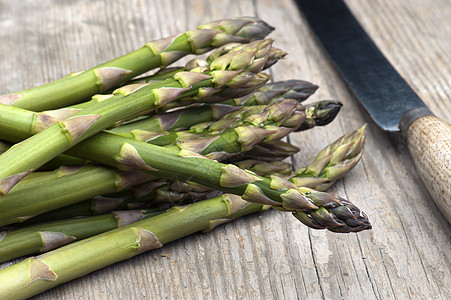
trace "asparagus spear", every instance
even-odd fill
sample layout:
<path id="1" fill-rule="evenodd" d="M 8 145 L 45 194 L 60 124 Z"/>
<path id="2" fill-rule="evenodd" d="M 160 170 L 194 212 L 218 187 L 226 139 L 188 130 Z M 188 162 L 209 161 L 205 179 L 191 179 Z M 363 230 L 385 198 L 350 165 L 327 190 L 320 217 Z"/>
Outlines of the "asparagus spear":
<path id="1" fill-rule="evenodd" d="M 179 129 L 186 129 L 198 123 L 213 121 L 219 119 L 227 113 L 235 110 L 242 109 L 242 106 L 261 105 L 268 105 L 284 99 L 295 99 L 299 101 L 303 101 L 315 91 L 317 87 L 310 83 L 299 80 L 289 80 L 270 83 L 263 86 L 250 95 L 240 98 L 225 101 L 220 104 L 206 105 L 198 107 L 190 107 L 172 112 L 167 113 L 155 114 L 146 119 L 134 122 L 111 129 L 109 132 L 114 133 L 125 133 L 137 128 L 150 131 L 163 131 Z"/>
<path id="2" fill-rule="evenodd" d="M 209 74 L 190 72 L 177 73 L 176 78 L 168 79 L 158 83 L 145 85 L 137 87 L 131 86 L 121 88 L 115 93 L 127 95 L 91 106 L 72 116 L 49 127 L 19 144 L 16 145 L 0 155 L 0 194 L 5 194 L 18 182 L 28 174 L 54 157 L 91 136 L 115 124 L 117 121 L 133 117 L 144 112 L 160 107 L 175 99 L 189 97 L 193 99 L 201 99 L 210 98 L 214 94 L 220 97 L 221 90 L 225 87 L 233 87 L 234 92 L 241 93 L 240 88 L 249 89 L 248 83 L 255 84 L 252 80 L 257 79 L 261 86 L 269 77 L 240 71 L 255 62 L 256 57 L 260 60 L 264 60 L 264 54 L 270 49 L 272 41 L 267 40 L 249 44 L 239 52 L 234 52 L 232 56 L 228 55 L 227 60 L 219 58 L 212 63 Z M 228 89 L 229 94 L 232 89 Z"/>
<path id="3" fill-rule="evenodd" d="M 221 153 L 227 156 L 237 154 L 250 149 L 256 144 L 262 141 L 278 140 L 298 128 L 304 119 L 304 115 L 297 110 L 297 101 L 292 99 L 285 100 L 268 106 L 258 106 L 249 111 L 246 106 L 244 111 L 240 110 L 238 115 L 234 112 L 227 114 L 217 122 L 201 124 L 202 133 L 197 133 L 198 128 L 195 125 L 194 130 L 170 132 L 157 132 L 138 129 L 133 130 L 129 133 L 119 134 L 119 135 L 150 143 L 156 145 L 170 147 L 178 150 L 183 149 L 188 149 L 215 159 L 220 160 Z M 229 115 L 237 116 L 232 118 L 228 118 Z M 252 113 L 247 114 L 248 111 Z"/>
<path id="4" fill-rule="evenodd" d="M 32 110 L 43 110 L 64 107 L 88 98 L 95 94 L 110 89 L 127 81 L 136 76 L 154 68 L 163 67 L 190 53 L 197 54 L 203 53 L 213 48 L 232 42 L 247 42 L 263 38 L 274 29 L 261 20 L 250 17 L 241 17 L 216 21 L 199 26 L 197 30 L 188 31 L 180 35 L 149 42 L 141 48 L 125 55 L 82 72 L 72 74 L 66 77 L 42 86 L 0 96 L 0 103 Z"/>
<path id="5" fill-rule="evenodd" d="M 42 171 L 45 170 L 53 170 L 63 165 L 66 166 L 74 166 L 81 165 L 87 163 L 87 161 L 86 160 L 71 156 L 63 154 L 61 154 L 51 160 L 39 168 L 38 170 Z M 8 143 L 2 142 L 0 140 L 0 154 L 4 152 L 10 148 L 11 147 Z M 21 138 L 18 138 L 10 136 L 9 141 L 15 141 Z M 15 122 L 13 123 L 17 123 L 22 126 L 22 122 Z M 0 122 L 0 127 L 2 127 L 1 124 Z M 30 176 L 31 174 L 27 175 Z"/>
<path id="6" fill-rule="evenodd" d="M 290 163 L 282 161 L 270 161 L 272 162 L 257 160 L 259 159 L 248 159 L 244 160 L 233 163 L 242 169 L 246 169 L 252 171 L 261 176 L 270 177 L 268 176 L 274 175 L 282 177 L 286 177 L 292 175 L 293 171 L 292 165 Z"/>
<path id="7" fill-rule="evenodd" d="M 149 180 L 149 176 L 145 174 L 133 172 L 125 172 L 104 167 L 88 165 L 77 168 L 64 168 L 37 178 L 24 181 L 15 186 L 11 193 L 4 196 L 0 197 L 0 226 L 21 222 L 41 213 L 72 204 L 102 194 L 112 193 L 117 191 L 124 190 L 143 182 Z"/>
<path id="8" fill-rule="evenodd" d="M 190 71 L 194 69 L 202 69 L 203 71 L 207 70 L 210 63 L 218 57 L 233 51 L 240 51 L 243 46 L 243 43 L 230 43 L 216 49 L 220 49 L 220 53 L 215 50 L 208 56 L 207 61 L 199 58 L 195 58 L 190 61 L 183 67 L 171 67 L 162 69 L 154 74 L 134 79 L 128 82 L 129 84 L 134 83 L 149 83 L 157 81 L 166 79 L 172 76 L 176 73 L 182 71 Z M 270 67 L 274 64 L 279 60 L 284 58 L 288 54 L 282 50 L 275 47 L 271 47 L 268 59 L 264 63 L 262 69 L 266 69 Z M 259 64 L 258 68 L 262 67 Z M 252 71 L 250 68 L 248 71 Z"/>
<path id="9" fill-rule="evenodd" d="M 254 93 L 240 98 L 224 101 L 223 104 L 238 105 L 248 106 L 253 105 L 264 105 L 271 104 L 281 99 L 296 99 L 301 102 L 305 100 L 317 90 L 318 86 L 306 81 L 298 80 L 289 80 L 285 81 L 280 81 L 267 84 Z"/>
<path id="10" fill-rule="evenodd" d="M 141 220 L 146 219 L 164 212 L 164 210 L 137 210 L 119 211 L 97 216 L 64 220 L 45 223 L 12 230 L 13 231 L 0 231 L 0 263 L 16 258 L 37 253 L 43 253 L 70 243 L 130 224 Z"/>
<path id="11" fill-rule="evenodd" d="M 16 223 L 11 226 L 16 227 L 21 227 L 33 224 L 84 216 L 98 215 L 110 212 L 116 210 L 142 209 L 150 207 L 154 207 L 153 203 L 158 202 L 168 204 L 167 198 L 161 198 L 168 193 L 158 193 L 157 191 L 160 187 L 173 194 L 176 190 L 181 191 L 180 186 L 184 186 L 185 195 L 178 196 L 178 200 L 190 198 L 192 202 L 216 196 L 221 193 L 198 185 L 194 185 L 192 182 L 188 183 L 190 189 L 194 187 L 195 199 L 192 199 L 193 194 L 193 190 L 185 191 L 186 183 L 178 181 L 174 182 L 163 179 L 146 182 L 135 186 L 127 190 L 108 194 L 104 194 L 98 195 L 88 200 L 86 200 L 41 214 L 26 220 L 22 223 Z M 178 203 L 172 202 L 173 205 Z M 173 188 L 178 185 L 178 188 Z"/>
<path id="12" fill-rule="evenodd" d="M 330 187 L 335 181 L 341 178 L 355 166 L 361 158 L 365 137 L 366 123 L 358 130 L 349 134 L 344 135 L 328 146 L 321 150 L 312 163 L 306 167 L 298 170 L 290 177 L 290 181 L 300 186 L 310 187 L 317 190 L 323 191 Z"/>

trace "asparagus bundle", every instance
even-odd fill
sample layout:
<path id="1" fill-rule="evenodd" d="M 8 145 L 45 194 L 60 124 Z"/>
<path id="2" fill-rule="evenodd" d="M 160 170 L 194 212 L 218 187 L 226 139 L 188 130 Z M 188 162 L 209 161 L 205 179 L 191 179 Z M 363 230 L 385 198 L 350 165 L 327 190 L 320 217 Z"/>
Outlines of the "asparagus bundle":
<path id="1" fill-rule="evenodd" d="M 313 84 L 297 80 L 266 84 L 270 76 L 260 72 L 287 54 L 272 46 L 272 40 L 260 40 L 273 29 L 262 21 L 252 18 L 236 18 L 207 24 L 178 36 L 149 43 L 143 48 L 117 59 L 47 85 L 21 92 L 0 96 L 0 139 L 19 143 L 12 146 L 0 143 L 0 226 L 10 226 L 0 233 L 0 261 L 62 247 L 37 257 L 33 257 L 0 271 L 0 298 L 21 298 L 30 296 L 118 261 L 161 246 L 165 243 L 198 231 L 208 231 L 221 224 L 246 214 L 272 208 L 293 213 L 296 218 L 309 227 L 337 232 L 356 232 L 372 228 L 367 216 L 349 201 L 323 191 L 354 167 L 361 157 L 366 127 L 341 138 L 320 152 L 313 163 L 293 173 L 291 165 L 280 160 L 299 151 L 297 147 L 281 140 L 290 133 L 328 124 L 334 119 L 341 107 L 341 102 L 328 100 L 306 104 L 300 104 L 318 88 Z M 150 77 L 128 80 L 152 68 L 163 67 L 189 53 L 200 54 L 217 47 L 206 60 L 193 59 L 183 67 L 164 68 Z M 99 216 L 60 220 L 42 224 L 28 225 L 37 220 L 94 214 Z M 71 106 L 92 96 L 129 82 L 109 95 L 96 95 L 89 101 Z M 52 159 L 56 170 L 49 172 L 34 172 Z M 65 162 L 83 165 L 63 168 Z M 29 110 L 55 110 L 36 113 Z M 161 205 L 173 207 L 163 211 Z"/>

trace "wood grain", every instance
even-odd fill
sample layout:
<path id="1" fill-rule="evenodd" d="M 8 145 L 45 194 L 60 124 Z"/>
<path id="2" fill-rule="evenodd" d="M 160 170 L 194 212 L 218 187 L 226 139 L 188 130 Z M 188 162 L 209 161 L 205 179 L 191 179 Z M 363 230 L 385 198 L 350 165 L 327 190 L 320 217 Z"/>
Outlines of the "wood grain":
<path id="1" fill-rule="evenodd" d="M 417 119 L 409 128 L 407 134 L 407 144 L 418 171 L 433 199 L 442 213 L 451 225 L 451 125 L 433 116 L 424 116 Z"/>
<path id="2" fill-rule="evenodd" d="M 275 45 L 287 51 L 289 56 L 270 70 L 274 80 L 305 79 L 321 86 L 311 101 L 336 98 L 345 104 L 336 121 L 328 126 L 293 135 L 290 141 L 303 149 L 291 160 L 299 168 L 310 161 L 320 149 L 340 136 L 368 122 L 368 137 L 363 159 L 346 178 L 338 182 L 331 190 L 355 203 L 370 216 L 374 230 L 346 235 L 307 229 L 288 214 L 274 211 L 249 216 L 220 227 L 207 234 L 197 234 L 88 275 L 35 297 L 37 299 L 359 299 L 448 299 L 451 294 L 451 228 L 434 203 L 422 183 L 405 146 L 396 136 L 388 136 L 373 124 L 347 89 L 327 60 L 292 0 L 218 0 L 168 1 L 123 0 L 27 1 L 0 1 L 0 93 L 16 91 L 60 78 L 73 71 L 82 70 L 135 49 L 150 40 L 182 32 L 210 20 L 241 15 L 257 15 L 277 28 L 271 37 L 275 39 Z M 350 8 L 393 65 L 433 111 L 447 122 L 451 122 L 451 23 L 449 19 L 451 8 L 448 0 L 348 0 Z"/>

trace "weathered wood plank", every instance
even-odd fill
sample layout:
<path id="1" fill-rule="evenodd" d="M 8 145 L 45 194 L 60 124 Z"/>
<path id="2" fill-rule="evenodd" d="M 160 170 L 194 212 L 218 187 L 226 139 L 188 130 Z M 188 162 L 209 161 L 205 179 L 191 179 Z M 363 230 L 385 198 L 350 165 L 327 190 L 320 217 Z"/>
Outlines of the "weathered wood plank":
<path id="1" fill-rule="evenodd" d="M 324 56 L 292 0 L 192 1 L 52 1 L 0 1 L 0 93 L 11 92 L 47 82 L 118 56 L 138 47 L 149 40 L 182 32 L 210 20 L 241 15 L 257 15 L 278 28 L 271 36 L 275 41 L 275 45 L 287 51 L 290 55 L 271 69 L 274 80 L 305 79 L 321 86 L 311 101 L 326 99 L 338 99 L 344 103 L 342 111 L 332 125 L 293 135 L 290 140 L 303 150 L 292 159 L 299 168 L 310 161 L 320 149 L 343 134 L 368 122 L 368 137 L 362 162 L 346 177 L 330 190 L 354 202 L 368 214 L 374 226 L 374 230 L 357 234 L 342 235 L 307 229 L 289 215 L 274 211 L 249 216 L 218 228 L 207 234 L 197 234 L 84 277 L 42 294 L 34 299 L 130 299 L 145 298 L 170 299 L 447 299 L 451 293 L 451 228 L 435 206 L 420 180 L 404 145 L 398 142 L 398 137 L 388 137 L 372 124 Z M 348 4 L 378 45 L 400 73 L 434 112 L 449 122 L 451 118 L 451 50 L 451 8 L 447 0 L 378 1 L 348 0 Z"/>

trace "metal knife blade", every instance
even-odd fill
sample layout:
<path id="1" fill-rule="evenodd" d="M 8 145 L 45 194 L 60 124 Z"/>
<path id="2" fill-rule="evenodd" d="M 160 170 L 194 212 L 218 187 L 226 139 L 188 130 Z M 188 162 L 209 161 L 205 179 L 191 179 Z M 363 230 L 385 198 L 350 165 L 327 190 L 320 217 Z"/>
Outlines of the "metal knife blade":
<path id="1" fill-rule="evenodd" d="M 296 0 L 315 34 L 318 38 L 342 77 L 376 123 L 383 129 L 387 131 L 400 131 L 399 123 L 406 112 L 414 110 L 422 115 L 432 115 L 429 109 L 392 66 L 358 23 L 344 2 L 340 0 Z"/>

